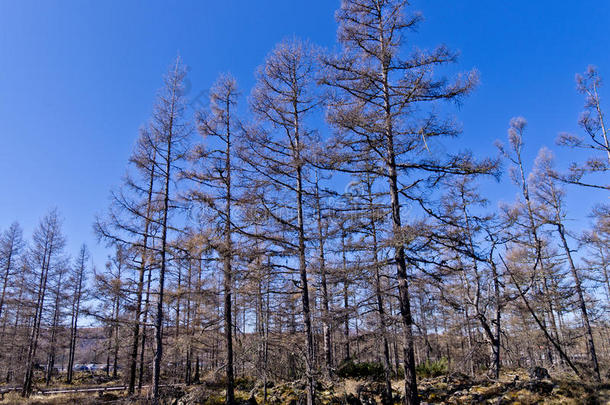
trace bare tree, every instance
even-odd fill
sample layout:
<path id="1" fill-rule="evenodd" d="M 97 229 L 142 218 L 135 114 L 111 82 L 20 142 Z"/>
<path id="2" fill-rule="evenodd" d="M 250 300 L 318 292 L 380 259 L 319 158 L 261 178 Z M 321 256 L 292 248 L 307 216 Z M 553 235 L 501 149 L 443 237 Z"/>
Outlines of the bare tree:
<path id="1" fill-rule="evenodd" d="M 257 74 L 257 82 L 251 96 L 251 109 L 262 126 L 250 129 L 247 133 L 243 156 L 249 170 L 256 179 L 252 181 L 252 192 L 261 213 L 278 227 L 275 232 L 265 237 L 275 243 L 289 255 L 295 257 L 300 280 L 295 283 L 300 291 L 306 343 L 305 356 L 307 388 L 307 404 L 313 404 L 315 395 L 314 384 L 314 346 L 311 315 L 306 244 L 307 240 L 305 220 L 305 195 L 311 195 L 306 183 L 310 175 L 308 161 L 310 148 L 314 143 L 314 132 L 308 126 L 308 119 L 319 104 L 315 91 L 315 52 L 310 44 L 294 39 L 280 43 L 269 55 Z"/>
<path id="2" fill-rule="evenodd" d="M 87 262 L 89 259 L 89 252 L 85 244 L 82 245 L 71 275 L 72 295 L 70 317 L 71 315 L 70 327 L 69 349 L 67 371 L 67 380 L 68 385 L 72 383 L 76 346 L 78 335 L 78 321 L 81 309 L 81 304 L 87 279 Z"/>
<path id="3" fill-rule="evenodd" d="M 134 393 L 138 360 L 138 348 L 141 336 L 140 331 L 142 322 L 144 286 L 146 273 L 150 274 L 154 261 L 154 251 L 150 248 L 159 228 L 159 210 L 160 204 L 157 197 L 158 160 L 156 145 L 158 141 L 154 132 L 149 125 L 141 128 L 135 148 L 129 160 L 133 173 L 129 173 L 124 179 L 123 185 L 118 191 L 111 193 L 111 204 L 106 215 L 102 218 L 97 218 L 94 226 L 97 236 L 112 245 L 118 243 L 129 247 L 137 253 L 133 264 L 138 273 L 135 288 L 135 303 L 133 313 L 133 337 L 130 356 L 128 390 L 130 394 Z M 145 364 L 139 364 L 142 369 Z"/>
<path id="4" fill-rule="evenodd" d="M 543 223 L 535 213 L 541 208 L 532 197 L 531 185 L 527 177 L 522 155 L 524 143 L 523 135 L 527 124 L 525 118 L 519 117 L 511 120 L 508 133 L 510 147 L 506 148 L 498 143 L 499 150 L 514 164 L 511 173 L 513 182 L 520 188 L 522 198 L 507 212 L 507 216 L 515 224 L 512 238 L 514 242 L 512 254 L 524 256 L 523 261 L 526 268 L 522 277 L 517 275 L 515 267 L 512 263 L 508 263 L 501 257 L 506 271 L 528 311 L 544 335 L 547 341 L 547 357 L 553 365 L 552 347 L 556 350 L 559 355 L 573 370 L 577 375 L 581 375 L 565 351 L 561 344 L 551 292 L 551 283 L 554 278 L 552 265 L 548 260 L 549 253 L 548 242 L 543 236 Z M 539 291 L 542 298 L 543 308 L 541 317 L 525 294 L 531 289 Z"/>
<path id="5" fill-rule="evenodd" d="M 121 329 L 124 317 L 124 304 L 127 298 L 127 293 L 125 275 L 128 265 L 128 250 L 125 245 L 115 244 L 113 255 L 109 255 L 106 263 L 104 272 L 95 274 L 96 291 L 100 292 L 103 298 L 99 300 L 98 307 L 94 314 L 106 325 L 107 333 L 106 358 L 106 372 L 109 376 L 112 369 L 112 377 L 117 379 L 118 373 L 118 369 Z"/>
<path id="6" fill-rule="evenodd" d="M 224 327 L 226 351 L 226 404 L 235 403 L 234 386 L 232 296 L 235 251 L 233 245 L 234 229 L 232 213 L 235 203 L 234 185 L 232 181 L 234 153 L 233 145 L 241 124 L 236 116 L 237 102 L 239 95 L 236 80 L 229 75 L 221 75 L 212 88 L 210 95 L 210 111 L 202 111 L 198 118 L 198 128 L 200 133 L 208 142 L 209 146 L 198 145 L 193 152 L 193 158 L 196 162 L 197 168 L 184 174 L 198 186 L 189 193 L 188 199 L 204 205 L 201 221 L 215 221 L 220 229 L 214 230 L 218 237 L 210 237 L 209 241 L 221 257 L 223 265 L 224 313 Z M 205 211 L 210 211 L 211 215 L 206 215 Z"/>
<path id="7" fill-rule="evenodd" d="M 405 374 L 405 404 L 419 404 L 415 371 L 414 345 L 405 248 L 406 237 L 401 212 L 401 196 L 413 193 L 416 186 L 428 175 L 456 171 L 470 172 L 476 167 L 464 156 L 454 156 L 441 164 L 437 159 L 421 157 L 428 148 L 427 138 L 456 135 L 459 131 L 453 122 L 441 120 L 433 113 L 427 113 L 421 108 L 428 102 L 439 100 L 456 100 L 470 92 L 476 83 L 476 77 L 473 73 L 453 81 L 433 78 L 432 71 L 434 67 L 454 62 L 457 56 L 442 46 L 430 52 L 417 51 L 408 58 L 401 58 L 405 32 L 415 28 L 421 19 L 419 13 L 409 17 L 406 12 L 407 2 L 403 0 L 344 0 L 337 14 L 339 25 L 338 37 L 344 52 L 325 59 L 327 73 L 323 82 L 328 85 L 332 94 L 328 117 L 329 122 L 341 132 L 335 141 L 336 149 L 341 151 L 335 160 L 335 167 L 354 173 L 365 170 L 387 179 L 391 210 L 394 256 L 396 263 L 403 337 Z M 364 169 L 355 163 L 374 157 L 373 165 Z M 406 172 L 413 181 L 407 184 Z"/>
<path id="8" fill-rule="evenodd" d="M 159 195 L 160 205 L 160 220 L 159 273 L 157 303 L 155 323 L 155 352 L 153 366 L 153 388 L 152 393 L 154 402 L 158 403 L 161 366 L 163 351 L 163 307 L 165 280 L 168 264 L 168 250 L 169 224 L 168 220 L 171 209 L 170 202 L 174 193 L 170 189 L 178 173 L 176 166 L 184 157 L 186 147 L 185 143 L 190 133 L 190 128 L 184 117 L 185 112 L 184 83 L 186 71 L 179 56 L 166 76 L 163 87 L 158 97 L 158 102 L 154 109 L 151 127 L 156 142 L 154 146 L 158 158 L 157 165 L 159 180 L 162 185 Z"/>
<path id="9" fill-rule="evenodd" d="M 466 327 L 470 344 L 472 340 L 468 314 L 479 324 L 489 345 L 492 358 L 490 370 L 495 379 L 499 378 L 500 366 L 501 311 L 506 299 L 501 291 L 501 282 L 496 261 L 497 247 L 504 241 L 500 231 L 505 224 L 498 223 L 494 216 L 486 213 L 479 214 L 488 202 L 479 192 L 472 176 L 452 176 L 446 179 L 445 186 L 448 190 L 442 197 L 440 215 L 428 211 L 435 220 L 435 227 L 430 227 L 430 238 L 436 241 L 438 251 L 446 251 L 446 260 L 452 264 L 448 267 L 439 266 L 443 283 L 445 278 L 456 278 L 457 297 L 449 297 L 450 293 L 444 292 L 442 298 L 449 301 L 451 305 L 464 311 Z M 469 357 L 472 372 L 476 372 L 478 360 L 472 352 Z"/>
<path id="10" fill-rule="evenodd" d="M 4 305 L 10 280 L 14 273 L 19 261 L 19 256 L 22 252 L 24 247 L 23 234 L 20 226 L 16 221 L 0 236 L 0 257 L 2 284 L 2 289 L 0 295 L 0 319 L 2 318 Z"/>
<path id="11" fill-rule="evenodd" d="M 325 246 L 328 236 L 329 221 L 325 212 L 330 210 L 323 204 L 324 198 L 323 190 L 320 189 L 320 173 L 316 170 L 316 175 L 313 199 L 314 203 L 317 228 L 317 239 L 319 253 L 318 264 L 320 279 L 320 285 L 322 297 L 323 346 L 326 378 L 328 378 L 332 375 L 333 363 L 331 342 L 332 328 L 332 322 L 329 302 L 330 298 L 327 276 L 328 276 L 327 262 Z"/>
<path id="12" fill-rule="evenodd" d="M 354 243 L 352 247 L 359 251 L 364 251 L 365 257 L 370 256 L 368 260 L 364 259 L 363 267 L 372 288 L 372 292 L 375 298 L 375 306 L 379 319 L 379 331 L 382 343 L 382 354 L 385 382 L 385 394 L 384 403 L 390 403 L 392 395 L 391 379 L 392 375 L 390 353 L 389 333 L 388 328 L 390 322 L 385 305 L 387 290 L 385 280 L 387 276 L 385 268 L 387 263 L 384 259 L 384 249 L 380 232 L 384 227 L 389 209 L 383 201 L 383 194 L 376 191 L 376 179 L 369 171 L 361 175 L 357 176 L 358 180 L 353 180 L 348 186 L 350 206 L 346 207 L 354 211 L 347 213 L 351 223 L 349 227 L 351 232 L 361 232 L 361 240 Z"/>
<path id="13" fill-rule="evenodd" d="M 50 335 L 48 343 L 48 347 L 45 382 L 48 387 L 55 371 L 55 365 L 57 353 L 58 340 L 60 339 L 60 329 L 64 314 L 64 303 L 67 299 L 64 289 L 65 287 L 65 274 L 70 272 L 68 259 L 64 259 L 56 268 L 56 271 L 50 275 L 52 283 L 50 290 L 52 295 L 53 305 L 53 313 L 51 317 L 51 324 L 49 325 Z"/>
<path id="14" fill-rule="evenodd" d="M 58 261 L 65 245 L 65 239 L 61 231 L 61 221 L 57 210 L 52 210 L 42 219 L 35 231 L 33 237 L 33 243 L 30 254 L 34 265 L 38 268 L 38 275 L 39 279 L 37 287 L 35 291 L 34 314 L 30 331 L 26 364 L 26 369 L 21 394 L 25 397 L 29 396 L 32 390 L 32 386 L 36 356 L 41 328 L 41 324 L 47 291 L 47 282 L 50 270 L 59 264 Z"/>
<path id="15" fill-rule="evenodd" d="M 602 109 L 599 89 L 602 83 L 601 78 L 595 67 L 589 66 L 584 75 L 576 74 L 577 90 L 586 97 L 585 109 L 580 118 L 579 124 L 588 137 L 583 138 L 569 133 L 561 133 L 557 139 L 559 145 L 595 152 L 583 163 L 572 163 L 567 174 L 554 173 L 555 177 L 565 182 L 593 188 L 610 189 L 610 184 L 598 184 L 586 179 L 585 175 L 604 173 L 610 170 L 610 135 L 606 126 L 604 113 Z"/>
<path id="16" fill-rule="evenodd" d="M 532 174 L 532 181 L 534 185 L 534 196 L 541 203 L 542 209 L 537 212 L 542 221 L 553 226 L 559 236 L 573 280 L 585 334 L 587 338 L 587 343 L 590 359 L 590 364 L 593 372 L 594 380 L 601 382 L 598 360 L 591 326 L 581 279 L 567 238 L 568 232 L 564 224 L 566 215 L 564 204 L 565 191 L 555 182 L 555 171 L 553 167 L 553 156 L 549 150 L 543 148 L 538 155 L 535 168 Z"/>

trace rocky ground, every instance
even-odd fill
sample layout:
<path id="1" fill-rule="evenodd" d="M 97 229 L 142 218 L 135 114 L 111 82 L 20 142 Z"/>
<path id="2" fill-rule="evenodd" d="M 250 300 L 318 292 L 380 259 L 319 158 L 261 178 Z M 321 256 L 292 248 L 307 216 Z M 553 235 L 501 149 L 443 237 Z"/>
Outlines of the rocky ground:
<path id="1" fill-rule="evenodd" d="M 610 384 L 588 385 L 567 375 L 559 375 L 551 378 L 545 369 L 542 373 L 528 372 L 521 370 L 503 373 L 499 381 L 484 379 L 474 380 L 464 375 L 457 374 L 421 379 L 419 385 L 422 404 L 589 404 L 610 404 Z M 317 391 L 320 404 L 338 404 L 363 405 L 382 404 L 382 395 L 384 391 L 384 384 L 378 381 L 346 379 L 320 383 Z M 267 404 L 288 404 L 297 405 L 303 403 L 305 386 L 300 382 L 293 382 L 267 386 Z M 180 405 L 203 404 L 221 404 L 223 400 L 222 393 L 209 388 L 206 383 L 187 392 L 176 403 Z M 263 404 L 263 387 L 247 380 L 240 380 L 237 395 L 242 404 Z M 404 392 L 401 388 L 401 381 L 393 381 L 393 404 L 400 404 Z"/>
<path id="2" fill-rule="evenodd" d="M 610 404 L 610 384 L 591 385 L 583 383 L 567 375 L 556 375 L 550 376 L 544 372 L 534 373 L 521 370 L 503 373 L 499 381 L 484 379 L 472 379 L 462 374 L 453 374 L 431 378 L 420 379 L 419 387 L 422 404 Z M 317 388 L 319 404 L 338 404 L 361 405 L 382 404 L 383 383 L 366 379 L 342 379 L 334 381 L 321 382 Z M 166 387 L 162 388 L 163 404 L 169 405 L 224 404 L 224 394 L 220 378 L 208 377 L 202 384 L 186 387 Z M 150 402 L 145 398 L 126 398 L 121 394 L 106 393 L 102 394 L 74 395 L 43 397 L 32 397 L 27 404 L 61 404 L 65 403 L 86 404 L 146 404 Z M 267 388 L 266 404 L 279 404 L 298 405 L 304 403 L 304 384 L 298 381 L 278 384 L 268 383 Z M 264 390 L 262 384 L 246 378 L 239 378 L 237 382 L 236 396 L 240 405 L 264 404 Z M 395 380 L 392 403 L 400 404 L 402 399 L 401 382 Z M 7 394 L 0 403 L 24 403 L 18 395 Z"/>

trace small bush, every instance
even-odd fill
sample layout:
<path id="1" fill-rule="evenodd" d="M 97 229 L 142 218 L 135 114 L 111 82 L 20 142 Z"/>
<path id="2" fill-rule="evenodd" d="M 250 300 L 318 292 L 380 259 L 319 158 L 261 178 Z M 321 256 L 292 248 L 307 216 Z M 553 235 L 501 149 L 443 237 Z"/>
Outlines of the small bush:
<path id="1" fill-rule="evenodd" d="M 417 375 L 424 378 L 435 377 L 447 374 L 448 370 L 448 362 L 447 358 L 443 357 L 436 361 L 425 360 L 425 362 L 420 364 L 416 366 L 416 371 Z"/>
<path id="2" fill-rule="evenodd" d="M 380 363 L 370 362 L 363 362 L 357 363 L 352 360 L 347 360 L 339 366 L 336 373 L 339 377 L 346 378 L 371 378 L 377 380 L 381 380 L 384 375 L 384 371 L 383 367 Z"/>
<path id="3" fill-rule="evenodd" d="M 246 391 L 250 391 L 254 388 L 256 384 L 256 380 L 254 378 L 250 377 L 239 377 L 235 379 L 235 387 L 240 390 Z"/>

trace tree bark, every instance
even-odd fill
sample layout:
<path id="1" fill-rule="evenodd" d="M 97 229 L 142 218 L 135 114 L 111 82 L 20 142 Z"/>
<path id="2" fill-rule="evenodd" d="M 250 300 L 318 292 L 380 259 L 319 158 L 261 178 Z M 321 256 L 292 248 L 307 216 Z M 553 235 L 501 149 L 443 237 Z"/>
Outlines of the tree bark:
<path id="1" fill-rule="evenodd" d="M 231 222 L 231 135 L 230 121 L 226 120 L 226 142 L 225 161 L 226 177 L 225 181 L 226 187 L 225 213 L 226 217 L 225 221 L 223 258 L 224 264 L 223 272 L 224 278 L 224 321 L 226 352 L 226 405 L 233 405 L 235 401 L 234 388 L 233 340 L 232 329 L 233 324 L 232 317 L 232 258 L 233 254 Z M 227 97 L 226 104 L 227 117 L 230 117 L 230 98 Z"/>

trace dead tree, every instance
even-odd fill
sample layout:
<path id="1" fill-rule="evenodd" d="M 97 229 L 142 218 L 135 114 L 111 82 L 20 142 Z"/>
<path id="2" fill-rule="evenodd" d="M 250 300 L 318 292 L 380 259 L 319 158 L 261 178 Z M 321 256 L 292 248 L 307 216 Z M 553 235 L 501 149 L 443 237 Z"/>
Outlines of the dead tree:
<path id="1" fill-rule="evenodd" d="M 54 371 L 57 352 L 58 338 L 60 324 L 63 317 L 63 303 L 66 299 L 64 289 L 64 274 L 68 272 L 69 263 L 65 259 L 56 269 L 57 271 L 52 276 L 55 282 L 54 288 L 51 289 L 52 297 L 54 302 L 52 319 L 50 326 L 50 335 L 48 345 L 47 361 L 46 370 L 45 382 L 48 387 L 50 384 Z"/>
<path id="2" fill-rule="evenodd" d="M 580 313 L 587 342 L 593 376 L 597 383 L 601 381 L 599 366 L 590 319 L 586 303 L 580 275 L 575 263 L 567 238 L 567 231 L 564 224 L 566 214 L 563 201 L 565 192 L 560 186 L 556 184 L 553 166 L 553 157 L 550 151 L 542 148 L 538 156 L 532 178 L 534 185 L 534 196 L 539 201 L 542 209 L 537 211 L 542 221 L 554 227 L 560 239 L 574 283 Z"/>
<path id="3" fill-rule="evenodd" d="M 252 180 L 251 193 L 259 207 L 258 211 L 276 227 L 276 231 L 263 237 L 296 258 L 299 280 L 295 284 L 300 291 L 306 344 L 305 357 L 307 388 L 307 404 L 312 405 L 315 397 L 314 366 L 314 346 L 310 305 L 306 243 L 307 239 L 305 218 L 306 212 L 306 197 L 312 194 L 306 184 L 311 175 L 309 163 L 311 146 L 315 144 L 314 133 L 307 125 L 307 120 L 319 105 L 315 90 L 315 55 L 311 45 L 297 40 L 281 42 L 269 55 L 257 75 L 257 82 L 251 96 L 251 108 L 260 125 L 248 129 L 242 155 Z"/>
<path id="4" fill-rule="evenodd" d="M 316 170 L 316 175 L 314 193 L 315 216 L 316 216 L 318 252 L 318 261 L 322 299 L 323 346 L 325 365 L 324 371 L 328 379 L 332 375 L 333 363 L 331 342 L 332 326 L 329 299 L 329 292 L 327 276 L 328 274 L 325 246 L 328 235 L 328 221 L 325 214 L 325 207 L 323 205 L 323 196 L 320 187 L 320 174 Z"/>
<path id="5" fill-rule="evenodd" d="M 416 27 L 421 18 L 419 14 L 408 17 L 405 0 L 348 0 L 343 2 L 337 16 L 339 23 L 338 37 L 344 52 L 325 59 L 326 73 L 323 81 L 331 92 L 328 121 L 341 132 L 334 143 L 340 152 L 334 160 L 334 168 L 354 173 L 365 169 L 357 166 L 358 160 L 374 158 L 371 167 L 365 168 L 374 175 L 385 178 L 388 182 L 387 195 L 390 199 L 393 255 L 396 266 L 403 337 L 405 376 L 405 404 L 419 404 L 415 371 L 413 324 L 409 294 L 403 218 L 401 211 L 401 200 L 405 194 L 414 192 L 421 179 L 431 173 L 458 170 L 469 171 L 463 163 L 463 156 L 455 156 L 442 163 L 433 158 L 420 158 L 427 147 L 427 138 L 458 134 L 455 124 L 441 120 L 433 113 L 425 113 L 425 103 L 435 100 L 455 100 L 468 93 L 477 82 L 473 73 L 454 81 L 438 80 L 431 75 L 432 68 L 456 61 L 456 55 L 442 46 L 431 52 L 418 51 L 408 58 L 401 58 L 402 46 L 406 32 Z M 410 187 L 401 176 L 408 172 L 415 181 Z M 416 172 L 423 175 L 418 179 Z"/>
<path id="6" fill-rule="evenodd" d="M 43 218 L 36 229 L 33 236 L 33 242 L 30 253 L 31 259 L 35 264 L 39 272 L 39 281 L 34 293 L 34 314 L 29 334 L 28 349 L 26 361 L 26 369 L 21 394 L 23 397 L 27 397 L 31 394 L 34 375 L 34 369 L 43 313 L 45 306 L 45 301 L 47 290 L 47 282 L 49 273 L 57 264 L 58 258 L 62 252 L 65 245 L 65 239 L 61 232 L 61 221 L 57 210 L 53 210 Z"/>
<path id="7" fill-rule="evenodd" d="M 161 367 L 163 352 L 163 336 L 164 298 L 165 280 L 168 267 L 168 261 L 169 215 L 172 208 L 170 204 L 174 194 L 170 188 L 176 180 L 177 166 L 184 157 L 186 147 L 185 143 L 190 133 L 190 128 L 184 117 L 186 105 L 184 95 L 184 82 L 186 70 L 180 58 L 178 57 L 166 76 L 163 87 L 158 97 L 158 102 L 154 109 L 151 129 L 154 135 L 152 138 L 156 141 L 154 146 L 158 160 L 157 166 L 159 182 L 163 185 L 158 196 L 160 205 L 159 220 L 160 231 L 159 242 L 159 273 L 156 308 L 155 327 L 155 352 L 153 362 L 153 381 L 152 394 L 154 403 L 158 403 Z"/>
<path id="8" fill-rule="evenodd" d="M 547 254 L 541 228 L 543 224 L 535 213 L 539 209 L 532 197 L 522 156 L 524 141 L 523 137 L 527 122 L 522 116 L 511 119 L 508 132 L 509 144 L 508 149 L 499 143 L 497 145 L 501 152 L 513 165 L 512 179 L 514 183 L 520 190 L 520 199 L 507 215 L 520 226 L 515 228 L 513 239 L 523 250 L 524 254 L 529 255 L 529 260 L 533 263 L 530 267 L 530 278 L 542 293 L 545 306 L 545 311 L 541 320 L 542 324 L 546 329 L 547 317 L 555 341 L 559 343 L 559 334 L 552 300 L 550 297 L 549 286 L 551 278 L 551 270 L 545 260 Z M 553 364 L 552 347 L 557 345 L 549 341 L 547 347 L 547 351 L 550 363 Z"/>
<path id="9" fill-rule="evenodd" d="M 19 262 L 19 256 L 22 252 L 24 247 L 23 237 L 21 227 L 16 221 L 0 236 L 0 262 L 2 267 L 0 268 L 2 280 L 2 289 L 0 295 L 0 319 L 2 319 L 4 305 L 9 287 L 10 278 L 12 277 Z"/>
<path id="10" fill-rule="evenodd" d="M 235 251 L 233 246 L 234 228 L 232 215 L 236 198 L 234 191 L 235 186 L 232 182 L 235 138 L 239 135 L 240 123 L 236 116 L 237 100 L 239 93 L 235 79 L 228 75 L 222 75 L 213 86 L 210 95 L 210 111 L 201 111 L 198 118 L 198 130 L 209 145 L 199 145 L 193 150 L 191 158 L 195 161 L 196 168 L 185 173 L 185 177 L 193 181 L 195 186 L 188 194 L 188 199 L 202 206 L 202 223 L 220 222 L 220 229 L 213 230 L 215 236 L 207 238 L 221 258 L 223 264 L 224 316 L 224 327 L 226 351 L 226 403 L 230 405 L 235 402 L 234 388 L 233 319 L 232 301 L 234 284 L 233 280 Z M 211 216 L 205 215 L 205 211 L 211 211 Z"/>
<path id="11" fill-rule="evenodd" d="M 152 264 L 154 260 L 154 253 L 151 247 L 159 226 L 157 192 L 158 173 L 157 152 L 155 134 L 149 125 L 142 127 L 134 150 L 129 160 L 131 171 L 125 178 L 122 187 L 117 191 L 111 193 L 111 203 L 107 213 L 102 217 L 97 217 L 94 227 L 96 234 L 110 245 L 118 243 L 129 247 L 136 252 L 132 266 L 138 269 L 137 281 L 135 287 L 135 303 L 133 311 L 133 332 L 129 366 L 128 394 L 134 392 L 138 359 L 138 347 L 141 337 L 143 306 L 143 298 L 146 273 L 151 271 Z"/>
<path id="12" fill-rule="evenodd" d="M 72 294 L 71 311 L 70 332 L 67 377 L 66 382 L 71 385 L 72 382 L 77 339 L 78 337 L 78 321 L 80 313 L 84 289 L 86 282 L 87 261 L 89 260 L 89 253 L 87 247 L 83 244 L 81 248 L 75 264 L 71 279 L 71 283 L 73 288 Z"/>

